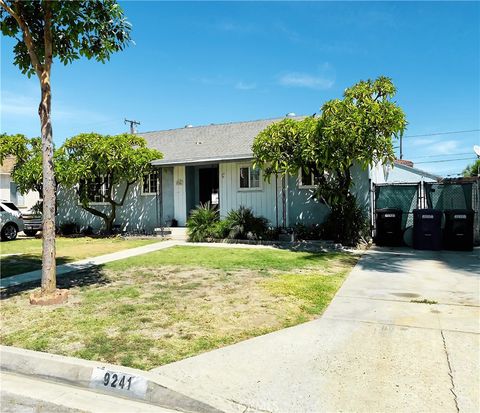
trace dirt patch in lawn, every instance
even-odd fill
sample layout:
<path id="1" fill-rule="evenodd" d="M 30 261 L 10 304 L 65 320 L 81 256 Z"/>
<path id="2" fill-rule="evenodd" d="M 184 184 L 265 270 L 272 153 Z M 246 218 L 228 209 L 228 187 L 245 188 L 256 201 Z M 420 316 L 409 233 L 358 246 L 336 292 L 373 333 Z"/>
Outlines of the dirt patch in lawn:
<path id="1" fill-rule="evenodd" d="M 26 292 L 4 299 L 0 309 L 2 320 L 0 340 L 2 344 L 114 363 L 144 369 L 148 369 L 314 318 L 322 312 L 341 284 L 352 263 L 340 256 L 338 262 L 323 268 L 285 272 L 247 269 L 227 270 L 201 267 L 189 268 L 174 266 L 138 267 L 124 270 L 101 269 L 103 283 L 70 287 L 70 300 L 66 304 L 42 308 L 29 306 Z M 71 276 L 78 280 L 83 274 L 78 273 Z M 63 282 L 68 285 L 69 281 L 67 277 Z"/>

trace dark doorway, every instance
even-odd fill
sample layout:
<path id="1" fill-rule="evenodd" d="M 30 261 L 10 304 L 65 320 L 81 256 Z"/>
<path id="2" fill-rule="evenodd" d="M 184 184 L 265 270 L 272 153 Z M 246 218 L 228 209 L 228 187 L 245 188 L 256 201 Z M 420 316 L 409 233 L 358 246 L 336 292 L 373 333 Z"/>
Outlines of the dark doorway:
<path id="1" fill-rule="evenodd" d="M 219 207 L 219 171 L 218 167 L 211 167 L 209 168 L 199 168 L 199 201 L 203 204 L 209 201 L 212 206 Z"/>

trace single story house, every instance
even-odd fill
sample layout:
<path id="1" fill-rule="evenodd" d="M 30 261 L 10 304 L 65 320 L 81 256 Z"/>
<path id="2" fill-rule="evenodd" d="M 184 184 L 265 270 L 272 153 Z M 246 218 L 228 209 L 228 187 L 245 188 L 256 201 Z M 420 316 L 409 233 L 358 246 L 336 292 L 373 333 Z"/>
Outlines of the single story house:
<path id="1" fill-rule="evenodd" d="M 117 210 L 116 226 L 129 232 L 152 233 L 156 227 L 185 226 L 190 212 L 201 203 L 209 202 L 218 206 L 221 217 L 225 217 L 229 211 L 243 206 L 252 208 L 255 214 L 267 218 L 271 225 L 290 227 L 300 223 L 307 225 L 322 222 L 329 213 L 329 209 L 313 197 L 313 176 L 306 175 L 301 171 L 284 179 L 272 177 L 269 181 L 264 180 L 263 172 L 253 167 L 252 143 L 257 134 L 271 124 L 283 118 L 200 126 L 194 127 L 190 125 L 177 129 L 139 133 L 146 141 L 149 147 L 157 149 L 163 153 L 163 159 L 153 161 L 156 171 L 131 188 L 123 206 Z M 59 189 L 57 223 L 74 222 L 83 227 L 102 228 L 103 220 L 82 209 L 74 189 Z M 364 170 L 358 166 L 354 166 L 352 172 L 354 185 L 353 190 L 360 204 L 368 209 L 370 205 L 370 192 L 373 170 Z M 98 208 L 108 208 L 108 204 L 104 204 L 98 199 L 91 202 Z M 299 120 L 303 117 L 292 117 Z"/>

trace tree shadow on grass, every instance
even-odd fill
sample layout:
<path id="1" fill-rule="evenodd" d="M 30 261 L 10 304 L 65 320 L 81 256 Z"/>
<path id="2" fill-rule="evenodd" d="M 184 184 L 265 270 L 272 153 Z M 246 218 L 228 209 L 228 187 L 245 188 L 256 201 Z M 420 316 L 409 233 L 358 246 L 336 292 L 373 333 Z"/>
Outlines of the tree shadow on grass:
<path id="1" fill-rule="evenodd" d="M 95 284 L 98 285 L 106 285 L 110 282 L 103 272 L 103 266 L 102 265 L 83 270 L 57 276 L 57 288 L 68 289 L 87 286 Z M 36 280 L 31 282 L 10 286 L 0 291 L 0 300 L 6 299 L 34 289 L 40 287 L 41 283 L 41 280 Z"/>
<path id="2" fill-rule="evenodd" d="M 1 257 L 0 262 L 0 274 L 2 279 L 5 278 L 41 269 L 42 265 L 42 261 L 40 256 L 33 254 L 15 254 Z M 56 261 L 58 266 L 72 261 L 67 258 L 61 257 L 57 257 Z"/>

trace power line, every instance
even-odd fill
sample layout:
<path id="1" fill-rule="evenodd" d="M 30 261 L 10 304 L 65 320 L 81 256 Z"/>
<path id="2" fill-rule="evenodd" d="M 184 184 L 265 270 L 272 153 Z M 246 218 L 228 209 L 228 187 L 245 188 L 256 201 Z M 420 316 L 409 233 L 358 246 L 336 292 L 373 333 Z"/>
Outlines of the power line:
<path id="1" fill-rule="evenodd" d="M 446 157 L 457 156 L 466 155 L 470 155 L 473 153 L 469 152 L 465 152 L 467 153 L 460 153 L 446 154 L 428 155 L 416 157 L 412 158 L 412 160 L 419 159 L 429 158 L 436 157 Z"/>
<path id="2" fill-rule="evenodd" d="M 469 133 L 476 132 L 480 131 L 480 129 L 473 129 L 469 130 L 455 131 L 445 132 L 441 132 L 425 134 L 413 135 L 409 135 L 403 136 L 403 138 L 422 137 L 434 136 L 441 135 L 457 134 L 464 133 Z"/>
<path id="3" fill-rule="evenodd" d="M 455 159 L 443 160 L 425 161 L 419 162 L 415 162 L 416 166 L 418 164 L 435 163 L 451 162 L 455 161 L 466 160 L 476 160 L 476 158 L 457 158 Z"/>

